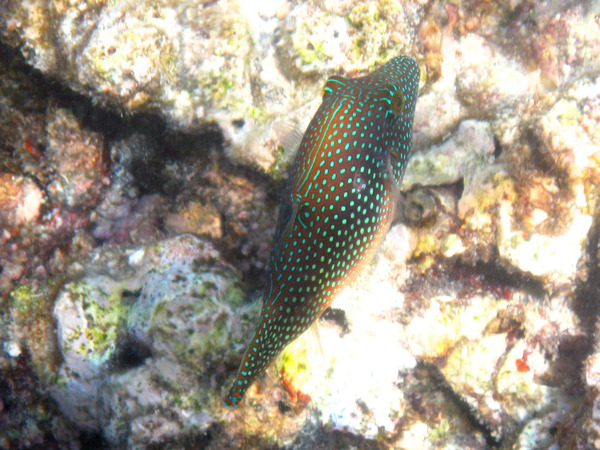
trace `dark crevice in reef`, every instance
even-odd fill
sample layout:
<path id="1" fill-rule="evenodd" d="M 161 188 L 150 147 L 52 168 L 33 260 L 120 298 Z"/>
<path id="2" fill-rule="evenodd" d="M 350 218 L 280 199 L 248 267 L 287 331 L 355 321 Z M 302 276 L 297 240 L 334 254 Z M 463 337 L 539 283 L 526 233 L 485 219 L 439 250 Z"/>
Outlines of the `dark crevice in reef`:
<path id="1" fill-rule="evenodd" d="M 595 216 L 592 226 L 589 231 L 587 245 L 585 249 L 583 266 L 582 269 L 583 273 L 577 278 L 573 308 L 581 322 L 581 326 L 589 336 L 593 336 L 596 331 L 596 326 L 600 312 L 600 210 Z"/>
<path id="2" fill-rule="evenodd" d="M 110 372 L 121 373 L 140 366 L 144 363 L 144 361 L 152 355 L 152 350 L 149 344 L 131 332 L 123 332 L 118 335 L 116 341 L 115 350 L 108 361 L 108 365 Z"/>
<path id="3" fill-rule="evenodd" d="M 89 449 L 106 449 L 110 448 L 106 440 L 99 434 L 79 430 L 78 424 L 72 424 L 68 418 L 63 416 L 57 411 L 58 407 L 54 401 L 48 398 L 40 387 L 39 380 L 32 365 L 29 352 L 25 348 L 23 353 L 14 359 L 10 365 L 0 369 L 0 404 L 3 408 L 0 412 L 0 431 L 2 448 L 24 448 L 63 449 L 69 447 L 79 447 Z M 24 441 L 23 436 L 33 426 L 37 431 L 32 435 L 36 437 L 34 442 Z"/>
<path id="4" fill-rule="evenodd" d="M 485 440 L 487 445 L 491 448 L 497 448 L 501 446 L 502 442 L 502 437 L 496 437 L 494 432 L 490 426 L 481 418 L 476 410 L 463 398 L 457 393 L 453 389 L 437 366 L 431 363 L 423 361 L 419 361 L 416 368 L 417 371 L 425 371 L 435 387 L 448 401 L 458 408 L 464 419 L 475 429 L 481 433 Z"/>
<path id="5" fill-rule="evenodd" d="M 228 159 L 223 150 L 226 144 L 220 129 L 215 123 L 205 123 L 195 133 L 175 129 L 155 111 L 132 113 L 118 109 L 116 105 L 101 105 L 57 80 L 28 65 L 20 51 L 0 39 L 0 72 L 4 86 L 3 94 L 11 96 L 11 104 L 25 114 L 45 114 L 50 105 L 71 111 L 80 123 L 81 128 L 99 133 L 103 140 L 103 172 L 112 178 L 114 164 L 119 163 L 131 173 L 138 197 L 148 194 L 158 194 L 174 200 L 173 204 L 186 199 L 197 197 L 200 188 L 219 189 L 208 175 L 213 165 L 220 175 L 216 183 L 231 176 L 240 177 L 250 181 L 253 188 L 266 193 L 266 201 L 272 205 L 278 204 L 284 181 L 275 181 L 260 171 L 236 164 Z M 223 238 L 214 243 L 222 252 L 225 259 L 240 269 L 252 289 L 262 286 L 265 274 L 261 264 L 240 265 L 239 261 L 248 261 L 250 255 L 241 251 L 242 241 L 237 230 L 232 228 L 226 212 L 228 199 L 225 194 L 218 199 L 211 198 L 222 217 Z M 16 158 L 11 158 L 15 149 L 2 147 L 0 142 L 0 158 L 8 161 L 14 159 L 14 171 L 23 172 Z M 44 142 L 40 142 L 39 154 L 44 154 Z M 156 226 L 161 229 L 160 221 Z M 104 244 L 100 239 L 98 245 Z"/>
<path id="6" fill-rule="evenodd" d="M 501 143 L 498 137 L 494 134 L 493 138 L 494 148 L 493 156 L 496 161 L 503 153 L 503 148 Z"/>
<path id="7" fill-rule="evenodd" d="M 390 448 L 382 440 L 369 439 L 349 432 L 338 430 L 332 430 L 325 426 L 320 422 L 316 422 L 305 427 L 299 434 L 295 441 L 289 445 L 278 447 L 284 450 L 301 450 L 324 449 L 345 449 L 368 450 L 376 450 Z M 277 448 L 268 446 L 262 448 Z"/>
<path id="8" fill-rule="evenodd" d="M 344 310 L 339 308 L 334 308 L 330 307 L 323 313 L 320 319 L 324 321 L 329 321 L 335 324 L 340 328 L 341 332 L 342 337 L 350 331 L 350 325 L 347 318 Z"/>
<path id="9" fill-rule="evenodd" d="M 566 419 L 556 431 L 556 441 L 560 448 L 591 448 L 594 444 L 588 441 L 586 436 L 576 432 L 580 430 L 585 417 L 590 417 L 593 413 L 596 393 L 586 385 L 586 360 L 595 350 L 598 322 L 600 315 L 600 209 L 597 207 L 582 258 L 579 265 L 572 308 L 579 320 L 585 335 L 574 336 L 561 340 L 559 350 L 559 357 L 552 368 L 558 375 L 566 373 L 570 375 L 568 384 L 564 386 L 567 392 L 576 398 L 584 399 L 575 403 Z"/>
<path id="10" fill-rule="evenodd" d="M 138 112 L 134 113 L 96 104 L 88 97 L 71 89 L 63 83 L 44 74 L 27 64 L 19 51 L 3 42 L 0 37 L 0 66 L 10 67 L 10 73 L 17 74 L 24 79 L 29 92 L 18 92 L 14 95 L 24 95 L 27 101 L 14 101 L 18 105 L 24 105 L 28 111 L 43 110 L 47 105 L 47 100 L 51 98 L 58 106 L 71 110 L 83 127 L 103 135 L 109 150 L 115 141 L 123 140 L 132 135 L 144 135 L 144 141 L 139 144 L 139 155 L 135 158 L 134 171 L 142 193 L 155 192 L 163 193 L 161 187 L 162 175 L 168 162 L 193 158 L 200 158 L 209 164 L 209 149 L 218 149 L 220 154 L 225 144 L 221 130 L 216 123 L 208 122 L 199 127 L 199 131 L 191 132 L 175 129 L 156 111 Z M 271 183 L 272 192 L 279 192 L 282 182 L 275 182 L 265 175 L 247 167 L 236 165 L 224 157 L 219 162 L 225 170 L 255 181 Z M 157 181 L 152 184 L 148 177 Z"/>
<path id="11" fill-rule="evenodd" d="M 106 450 L 110 449 L 111 447 L 101 434 L 94 432 L 89 432 L 85 431 L 81 433 L 80 438 L 81 448 L 87 449 Z"/>
<path id="12" fill-rule="evenodd" d="M 483 286 L 495 291 L 503 288 L 514 289 L 526 292 L 535 297 L 544 297 L 547 293 L 543 281 L 527 273 L 516 270 L 510 270 L 496 262 L 498 258 L 497 257 L 488 262 L 479 261 L 472 265 L 457 260 L 452 263 L 453 270 L 457 273 L 461 274 L 461 277 L 477 276 L 481 279 Z"/>
<path id="13" fill-rule="evenodd" d="M 63 83 L 44 74 L 27 64 L 19 51 L 4 43 L 0 40 L 0 65 L 4 66 L 14 79 L 17 89 L 14 94 L 13 104 L 21 107 L 24 113 L 37 111 L 42 113 L 49 105 L 49 101 L 59 107 L 70 110 L 80 122 L 83 128 L 99 133 L 103 136 L 106 153 L 104 162 L 106 171 L 110 173 L 110 150 L 116 141 L 124 140 L 135 135 L 144 137 L 134 142 L 130 149 L 132 153 L 129 165 L 140 194 L 153 193 L 170 194 L 164 187 L 169 182 L 166 168 L 169 162 L 185 159 L 191 156 L 208 160 L 208 149 L 222 149 L 224 144 L 222 133 L 215 123 L 207 123 L 197 132 L 184 132 L 172 129 L 164 118 L 154 111 L 132 113 L 107 106 L 97 105 L 88 97 L 71 89 Z"/>
<path id="14" fill-rule="evenodd" d="M 459 259 L 453 259 L 449 261 L 442 260 L 423 273 L 414 273 L 401 290 L 407 293 L 413 294 L 419 298 L 430 296 L 437 292 L 445 292 L 451 289 L 457 292 L 459 296 L 470 297 L 483 292 L 489 292 L 499 298 L 509 299 L 513 290 L 525 292 L 537 298 L 544 298 L 548 293 L 543 281 L 529 274 L 516 270 L 511 270 L 501 265 L 496 257 L 487 262 L 481 261 L 473 262 L 465 262 Z"/>
<path id="15" fill-rule="evenodd" d="M 210 448 L 214 448 L 214 442 L 225 442 L 227 438 L 223 426 L 219 424 L 213 423 L 212 425 L 200 432 L 192 432 L 188 435 L 182 438 L 174 439 L 165 439 L 153 442 L 144 448 L 150 450 L 157 450 L 167 448 L 171 448 L 201 450 Z"/>
<path id="16" fill-rule="evenodd" d="M 597 332 L 598 320 L 600 316 L 600 209 L 598 209 L 589 232 L 582 263 L 580 263 L 580 273 L 577 278 L 573 306 L 573 310 L 579 319 L 582 328 L 586 334 L 586 340 L 578 348 L 578 352 L 567 349 L 569 354 L 573 354 L 576 360 L 571 363 L 581 375 L 580 380 L 585 380 L 585 361 L 594 350 L 595 338 Z"/>

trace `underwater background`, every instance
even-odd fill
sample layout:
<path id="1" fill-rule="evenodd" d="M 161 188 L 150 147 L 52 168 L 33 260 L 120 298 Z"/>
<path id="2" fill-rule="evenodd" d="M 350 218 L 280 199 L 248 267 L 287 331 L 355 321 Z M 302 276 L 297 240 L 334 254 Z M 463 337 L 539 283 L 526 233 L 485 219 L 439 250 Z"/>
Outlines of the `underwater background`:
<path id="1" fill-rule="evenodd" d="M 600 16 L 600 1 L 467 0 L 359 1 L 0 0 L 0 448 L 263 448 L 274 449 L 343 448 L 600 448 Z M 416 60 L 421 74 L 414 121 L 412 156 L 406 167 L 397 217 L 374 258 L 309 331 L 292 343 L 251 387 L 236 410 L 223 407 L 223 398 L 235 377 L 245 349 L 259 322 L 277 213 L 300 140 L 320 103 L 329 76 L 363 77 L 401 54 Z"/>

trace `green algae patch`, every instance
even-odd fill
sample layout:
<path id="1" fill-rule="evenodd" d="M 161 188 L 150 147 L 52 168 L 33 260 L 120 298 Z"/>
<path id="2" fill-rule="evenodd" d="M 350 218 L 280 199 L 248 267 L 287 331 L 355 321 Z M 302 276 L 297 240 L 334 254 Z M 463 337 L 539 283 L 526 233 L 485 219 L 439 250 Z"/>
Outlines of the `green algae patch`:
<path id="1" fill-rule="evenodd" d="M 407 52 L 412 45 L 413 35 L 413 27 L 411 17 L 414 11 L 408 12 L 412 8 L 402 9 L 397 2 L 386 0 L 376 0 L 357 3 L 346 18 L 350 28 L 350 35 L 349 58 L 356 66 L 366 70 L 372 70 L 394 57 Z"/>
<path id="2" fill-rule="evenodd" d="M 225 293 L 225 297 L 230 305 L 233 307 L 238 307 L 244 304 L 245 295 L 243 291 L 236 285 L 230 285 L 226 287 Z"/>
<path id="3" fill-rule="evenodd" d="M 450 424 L 448 420 L 442 420 L 436 427 L 432 429 L 429 435 L 430 440 L 434 442 L 443 442 L 448 436 L 450 428 Z"/>
<path id="4" fill-rule="evenodd" d="M 347 19 L 352 28 L 356 29 L 356 33 L 353 37 L 353 59 L 360 59 L 366 50 L 369 54 L 375 49 L 375 54 L 386 53 L 382 47 L 389 28 L 388 20 L 384 8 L 388 6 L 394 7 L 393 5 L 384 5 L 385 2 L 366 2 L 359 4 L 352 9 Z"/>
<path id="5" fill-rule="evenodd" d="M 123 301 L 123 289 L 114 286 L 109 293 L 99 288 L 81 281 L 70 285 L 67 291 L 71 301 L 82 311 L 84 320 L 72 329 L 67 341 L 73 345 L 72 350 L 86 357 L 96 364 L 100 364 L 108 359 L 114 349 L 117 337 L 124 325 L 129 308 Z"/>
<path id="6" fill-rule="evenodd" d="M 34 290 L 31 285 L 24 285 L 11 292 L 10 298 L 11 300 L 10 304 L 14 311 L 19 315 L 21 319 L 25 319 L 29 317 L 33 314 L 38 314 L 46 309 L 46 298 L 40 293 Z"/>
<path id="7" fill-rule="evenodd" d="M 326 49 L 324 43 L 319 40 L 313 40 L 312 42 L 299 40 L 301 41 L 295 43 L 294 49 L 297 53 L 300 59 L 302 65 L 311 65 L 318 62 L 325 61 L 331 57 L 326 53 Z"/>
<path id="8" fill-rule="evenodd" d="M 299 382 L 306 378 L 308 371 L 307 353 L 306 348 L 302 349 L 297 348 L 282 352 L 282 356 L 278 366 L 280 366 L 280 370 L 283 371 Z"/>
<path id="9" fill-rule="evenodd" d="M 573 127 L 578 124 L 582 115 L 575 100 L 560 99 L 562 100 L 557 101 L 548 114 L 548 121 L 556 123 L 563 127 Z"/>

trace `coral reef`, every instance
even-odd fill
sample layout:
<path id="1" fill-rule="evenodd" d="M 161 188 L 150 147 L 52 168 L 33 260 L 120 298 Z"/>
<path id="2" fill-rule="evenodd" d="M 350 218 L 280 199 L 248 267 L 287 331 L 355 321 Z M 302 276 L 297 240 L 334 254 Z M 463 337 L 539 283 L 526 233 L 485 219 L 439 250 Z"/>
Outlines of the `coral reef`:
<path id="1" fill-rule="evenodd" d="M 87 1 L 5 0 L 0 9 L 0 448 L 178 447 L 229 448 L 590 448 L 600 446 L 599 342 L 600 288 L 600 26 L 598 1 L 580 2 L 470 0 L 454 3 L 436 1 L 240 2 L 232 0 Z M 414 56 L 423 71 L 414 127 L 414 154 L 407 169 L 397 219 L 371 265 L 333 304 L 310 333 L 293 343 L 254 385 L 236 412 L 220 404 L 258 319 L 271 236 L 287 172 L 304 129 L 319 104 L 324 81 L 329 75 L 360 76 L 400 53 Z"/>

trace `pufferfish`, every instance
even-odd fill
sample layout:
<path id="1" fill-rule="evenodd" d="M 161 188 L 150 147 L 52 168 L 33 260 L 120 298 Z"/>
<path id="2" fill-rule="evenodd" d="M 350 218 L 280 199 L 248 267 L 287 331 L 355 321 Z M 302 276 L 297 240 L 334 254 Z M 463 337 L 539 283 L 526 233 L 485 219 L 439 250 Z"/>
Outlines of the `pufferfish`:
<path id="1" fill-rule="evenodd" d="M 268 277 L 259 325 L 245 352 L 236 378 L 224 401 L 225 406 L 236 408 L 249 387 L 286 345 L 303 333 L 329 306 L 342 289 L 350 283 L 372 258 L 391 225 L 403 175 L 411 153 L 413 120 L 420 74 L 417 64 L 410 57 L 402 56 L 392 59 L 371 74 L 360 78 L 330 77 L 323 88 L 322 103 L 310 123 L 301 142 L 289 179 L 289 185 L 280 209 L 268 267 Z"/>

